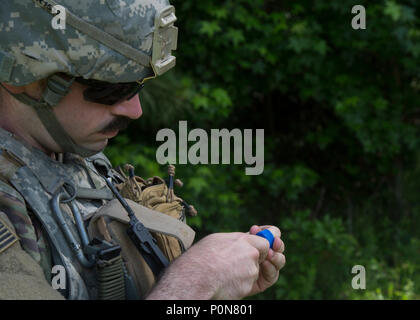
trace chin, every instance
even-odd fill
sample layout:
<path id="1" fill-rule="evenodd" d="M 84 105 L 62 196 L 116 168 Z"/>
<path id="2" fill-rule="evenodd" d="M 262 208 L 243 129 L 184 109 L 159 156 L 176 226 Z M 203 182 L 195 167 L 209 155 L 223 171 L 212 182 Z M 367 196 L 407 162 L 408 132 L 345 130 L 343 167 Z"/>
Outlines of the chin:
<path id="1" fill-rule="evenodd" d="M 99 142 L 92 143 L 88 145 L 85 146 L 85 148 L 87 148 L 91 150 L 95 150 L 99 152 L 103 151 L 108 144 L 108 139 L 104 139 Z"/>

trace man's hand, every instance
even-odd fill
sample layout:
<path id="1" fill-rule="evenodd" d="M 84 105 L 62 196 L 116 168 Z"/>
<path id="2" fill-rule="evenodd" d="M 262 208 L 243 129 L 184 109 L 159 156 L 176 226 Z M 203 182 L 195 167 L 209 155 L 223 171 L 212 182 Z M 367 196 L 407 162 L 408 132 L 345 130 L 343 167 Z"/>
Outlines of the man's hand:
<path id="1" fill-rule="evenodd" d="M 248 234 L 239 235 L 238 246 L 241 242 L 242 236 L 248 245 L 242 243 L 243 247 L 232 250 L 232 247 L 227 247 L 222 251 L 231 257 L 226 257 L 227 261 L 232 258 L 235 259 L 234 254 L 238 252 L 241 257 L 236 258 L 236 264 L 234 269 L 227 267 L 224 273 L 225 277 L 225 281 L 212 298 L 215 299 L 238 299 L 256 294 L 262 292 L 274 284 L 278 280 L 279 271 L 285 264 L 285 257 L 283 254 L 285 246 L 281 238 L 281 232 L 277 227 L 271 226 L 252 226 Z M 266 239 L 255 235 L 263 229 L 269 229 L 275 237 L 273 245 L 273 249 L 269 249 L 269 243 Z"/>
<path id="2" fill-rule="evenodd" d="M 270 230 L 274 236 L 274 242 L 272 247 L 269 251 L 267 257 L 260 265 L 260 271 L 258 280 L 255 282 L 254 287 L 250 295 L 265 291 L 265 290 L 271 286 L 277 281 L 279 274 L 279 270 L 284 267 L 286 260 L 284 254 L 285 246 L 281 238 L 281 234 L 280 230 L 276 227 L 272 226 L 253 226 L 250 230 L 250 234 L 254 235 L 263 230 L 266 229 Z"/>
<path id="3" fill-rule="evenodd" d="M 264 291 L 278 280 L 279 270 L 285 265 L 284 244 L 280 238 L 281 234 L 279 228 L 272 226 L 253 226 L 248 233 L 216 233 L 205 237 L 172 263 L 147 299 L 238 299 Z M 263 229 L 269 229 L 275 237 L 272 250 L 269 247 L 267 239 L 254 235 Z"/>

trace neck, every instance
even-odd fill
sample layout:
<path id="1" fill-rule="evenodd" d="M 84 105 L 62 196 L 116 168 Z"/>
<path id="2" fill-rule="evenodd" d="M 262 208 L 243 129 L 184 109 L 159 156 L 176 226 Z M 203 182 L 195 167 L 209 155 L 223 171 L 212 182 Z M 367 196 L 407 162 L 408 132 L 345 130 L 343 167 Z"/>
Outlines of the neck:
<path id="1" fill-rule="evenodd" d="M 33 137 L 25 132 L 21 130 L 15 130 L 15 129 L 8 126 L 5 126 L 0 123 L 0 127 L 5 130 L 13 134 L 15 138 L 24 142 L 27 144 L 40 150 L 47 155 L 52 158 L 55 158 L 55 153 L 50 151 L 45 148 Z"/>
<path id="2" fill-rule="evenodd" d="M 43 146 L 43 145 L 36 137 L 32 130 L 37 131 L 36 128 L 39 127 L 37 122 L 39 121 L 37 117 L 30 114 L 23 113 L 23 116 L 18 116 L 15 112 L 11 112 L 15 106 L 16 107 L 18 106 L 11 101 L 8 104 L 0 102 L 0 110 L 2 114 L 0 118 L 0 127 L 5 130 L 13 134 L 15 137 L 40 150 L 51 157 L 55 154 Z M 8 109 L 7 105 L 11 106 Z"/>

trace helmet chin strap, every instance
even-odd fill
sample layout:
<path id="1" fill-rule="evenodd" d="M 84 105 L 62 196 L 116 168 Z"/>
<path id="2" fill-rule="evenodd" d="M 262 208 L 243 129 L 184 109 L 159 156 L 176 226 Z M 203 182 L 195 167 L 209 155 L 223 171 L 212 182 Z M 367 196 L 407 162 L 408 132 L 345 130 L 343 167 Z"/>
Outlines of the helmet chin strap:
<path id="1" fill-rule="evenodd" d="M 44 91 L 40 100 L 37 100 L 24 93 L 18 94 L 13 93 L 3 86 L 11 95 L 24 104 L 32 106 L 46 129 L 57 144 L 59 145 L 63 152 L 68 152 L 77 154 L 83 157 L 88 157 L 98 153 L 99 151 L 88 149 L 77 145 L 60 124 L 53 111 L 53 107 L 57 105 L 69 92 L 70 88 L 74 81 L 74 78 L 67 80 L 55 74 L 48 78 L 47 88 Z"/>

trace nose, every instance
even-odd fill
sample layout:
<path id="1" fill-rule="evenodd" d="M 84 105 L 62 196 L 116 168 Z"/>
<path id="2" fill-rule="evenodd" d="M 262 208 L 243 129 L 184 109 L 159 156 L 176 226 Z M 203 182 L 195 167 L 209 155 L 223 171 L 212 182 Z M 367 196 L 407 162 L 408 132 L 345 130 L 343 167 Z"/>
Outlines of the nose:
<path id="1" fill-rule="evenodd" d="M 139 97 L 138 95 L 135 95 L 132 99 L 123 101 L 124 102 L 117 103 L 116 105 L 112 106 L 111 113 L 117 116 L 124 116 L 134 120 L 134 119 L 138 119 L 142 114 L 142 109 Z"/>

